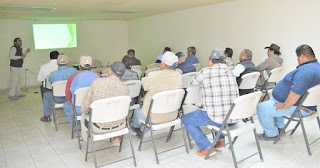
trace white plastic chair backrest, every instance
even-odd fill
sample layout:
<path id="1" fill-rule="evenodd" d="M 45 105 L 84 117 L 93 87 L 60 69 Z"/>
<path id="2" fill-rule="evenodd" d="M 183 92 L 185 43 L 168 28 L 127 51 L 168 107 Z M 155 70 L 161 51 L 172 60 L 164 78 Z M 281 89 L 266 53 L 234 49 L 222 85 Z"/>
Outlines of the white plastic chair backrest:
<path id="1" fill-rule="evenodd" d="M 102 74 L 100 75 L 104 78 L 108 77 L 108 74 Z"/>
<path id="2" fill-rule="evenodd" d="M 200 71 L 201 67 L 200 63 L 197 63 L 192 65 L 196 66 L 195 67 L 197 72 Z"/>
<path id="3" fill-rule="evenodd" d="M 81 106 L 81 103 L 83 98 L 87 92 L 88 91 L 89 87 L 84 87 L 86 88 L 82 88 L 75 90 L 74 95 L 74 100 L 75 98 L 74 102 L 75 106 Z"/>
<path id="4" fill-rule="evenodd" d="M 137 73 L 139 79 L 141 79 L 142 71 L 138 69 L 130 69 L 133 71 Z"/>
<path id="5" fill-rule="evenodd" d="M 112 68 L 107 68 L 105 69 L 104 69 L 100 72 L 103 74 L 108 74 L 110 69 Z"/>
<path id="6" fill-rule="evenodd" d="M 187 91 L 187 95 L 184 101 L 184 104 L 201 104 L 202 102 L 202 92 L 200 86 L 190 86 L 185 90 Z"/>
<path id="7" fill-rule="evenodd" d="M 280 67 L 278 68 L 272 69 L 270 72 L 270 78 L 269 76 L 268 82 L 275 82 L 275 83 L 279 82 L 282 78 L 282 69 L 284 68 Z"/>
<path id="8" fill-rule="evenodd" d="M 141 66 L 139 65 L 133 65 L 132 67 L 131 65 L 131 70 L 140 70 L 141 72 Z"/>
<path id="9" fill-rule="evenodd" d="M 53 96 L 57 96 L 61 97 L 65 96 L 65 92 L 66 88 L 67 80 L 63 80 L 65 81 L 58 81 L 53 83 L 52 86 Z"/>
<path id="10" fill-rule="evenodd" d="M 52 85 L 49 81 L 49 76 L 50 75 L 46 76 L 45 81 L 45 86 L 44 87 L 48 89 L 52 89 Z"/>
<path id="11" fill-rule="evenodd" d="M 255 88 L 257 82 L 259 78 L 260 74 L 259 72 L 253 72 L 246 74 L 242 76 L 242 80 L 240 84 L 239 89 L 251 89 Z"/>
<path id="12" fill-rule="evenodd" d="M 160 63 L 154 63 L 147 65 L 146 69 L 147 67 L 147 69 L 154 68 L 160 68 Z"/>
<path id="13" fill-rule="evenodd" d="M 162 69 L 158 68 L 150 68 L 152 69 L 147 69 L 145 72 L 145 76 L 148 76 L 149 73 L 155 71 L 160 71 Z"/>
<path id="14" fill-rule="evenodd" d="M 233 103 L 235 104 L 235 106 L 230 116 L 230 119 L 234 119 L 235 120 L 239 119 L 248 118 L 256 114 L 258 104 L 262 95 L 262 92 L 258 91 L 256 92 L 255 92 L 241 96 L 235 99 Z"/>
<path id="15" fill-rule="evenodd" d="M 124 118 L 127 117 L 129 109 L 131 98 L 128 96 L 117 96 L 119 97 L 115 97 L 107 98 L 95 101 L 90 105 L 92 116 L 91 121 L 94 123 L 103 123 L 116 121 Z"/>
<path id="16" fill-rule="evenodd" d="M 190 86 L 190 82 L 193 77 L 197 75 L 196 74 L 199 72 L 192 72 L 184 74 L 182 76 L 183 85 L 183 88 L 186 88 Z"/>
<path id="17" fill-rule="evenodd" d="M 92 67 L 101 67 L 101 61 L 99 60 L 92 60 Z"/>
<path id="18" fill-rule="evenodd" d="M 320 85 L 317 85 L 307 90 L 308 95 L 307 96 L 305 100 L 302 104 L 304 106 L 315 106 L 320 105 Z"/>
<path id="19" fill-rule="evenodd" d="M 139 96 L 142 84 L 143 83 L 139 80 L 130 80 L 132 81 L 127 81 L 123 83 L 126 84 L 128 86 L 129 90 L 129 94 L 130 98 L 134 98 Z"/>
<path id="20" fill-rule="evenodd" d="M 181 107 L 182 102 L 185 92 L 183 89 L 174 89 L 176 90 L 172 90 L 160 92 L 152 96 L 153 103 L 152 106 L 151 113 L 159 113 L 163 114 L 164 113 L 168 113 L 176 111 Z"/>

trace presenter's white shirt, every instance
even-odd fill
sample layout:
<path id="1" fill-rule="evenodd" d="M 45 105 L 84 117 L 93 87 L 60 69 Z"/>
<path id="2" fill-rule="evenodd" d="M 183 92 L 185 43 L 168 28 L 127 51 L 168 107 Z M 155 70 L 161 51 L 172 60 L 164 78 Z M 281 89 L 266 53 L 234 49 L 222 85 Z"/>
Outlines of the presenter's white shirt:
<path id="1" fill-rule="evenodd" d="M 55 59 L 51 60 L 49 60 L 51 61 L 47 63 L 43 65 L 42 65 L 39 71 L 37 79 L 40 83 L 41 82 L 45 80 L 46 76 L 50 75 L 50 73 L 58 69 L 57 60 Z"/>

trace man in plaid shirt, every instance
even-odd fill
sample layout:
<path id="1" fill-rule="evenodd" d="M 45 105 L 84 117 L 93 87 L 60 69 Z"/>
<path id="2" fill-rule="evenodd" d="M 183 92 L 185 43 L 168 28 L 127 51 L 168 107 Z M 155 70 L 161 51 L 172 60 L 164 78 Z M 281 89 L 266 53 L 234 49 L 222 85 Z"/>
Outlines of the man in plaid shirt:
<path id="1" fill-rule="evenodd" d="M 201 131 L 200 127 L 210 125 L 220 127 L 229 111 L 234 99 L 236 99 L 239 95 L 238 85 L 237 84 L 236 79 L 232 72 L 226 64 L 225 60 L 225 56 L 221 50 L 212 50 L 209 60 L 208 67 L 201 70 L 191 81 L 191 85 L 201 86 L 203 96 L 202 100 L 203 106 L 202 110 L 199 110 L 185 115 L 182 119 L 183 124 L 195 141 L 199 149 L 196 153 L 200 156 L 205 156 L 209 150 L 211 144 L 205 134 Z M 224 136 L 220 136 L 217 143 L 215 147 L 220 149 L 225 147 Z M 234 120 L 231 120 L 227 123 L 231 125 L 237 122 Z M 210 155 L 211 156 L 217 153 L 214 149 Z"/>

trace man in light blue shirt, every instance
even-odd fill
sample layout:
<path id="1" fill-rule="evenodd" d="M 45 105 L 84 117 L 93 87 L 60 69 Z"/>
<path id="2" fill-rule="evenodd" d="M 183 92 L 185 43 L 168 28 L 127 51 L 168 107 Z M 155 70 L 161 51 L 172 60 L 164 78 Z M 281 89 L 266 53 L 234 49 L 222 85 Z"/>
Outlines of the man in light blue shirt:
<path id="1" fill-rule="evenodd" d="M 196 48 L 192 46 L 190 47 L 188 47 L 187 50 L 187 54 L 188 56 L 185 60 L 185 62 L 191 64 L 195 64 L 199 63 L 199 61 L 197 57 L 195 56 L 196 52 Z"/>
<path id="2" fill-rule="evenodd" d="M 51 72 L 49 76 L 49 81 L 51 84 L 55 82 L 60 81 L 66 80 L 71 76 L 76 73 L 77 73 L 77 70 L 74 68 L 70 68 L 67 66 L 68 60 L 67 56 L 63 55 L 59 55 L 57 60 L 58 68 L 58 70 Z M 63 103 L 67 101 L 68 100 L 64 97 L 53 97 L 52 93 L 53 92 L 47 89 L 44 93 L 43 96 L 43 110 L 44 116 L 40 118 L 40 120 L 45 122 L 49 122 L 51 121 L 50 117 L 51 113 L 50 104 L 54 101 L 57 103 Z"/>

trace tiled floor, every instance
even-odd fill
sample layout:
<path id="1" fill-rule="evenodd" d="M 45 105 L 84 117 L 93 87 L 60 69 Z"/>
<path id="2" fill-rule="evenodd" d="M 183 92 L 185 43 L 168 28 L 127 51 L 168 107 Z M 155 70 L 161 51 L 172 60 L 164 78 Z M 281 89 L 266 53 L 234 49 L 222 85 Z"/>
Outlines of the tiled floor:
<path id="1" fill-rule="evenodd" d="M 42 106 L 40 94 L 32 93 L 38 89 L 29 89 L 27 96 L 16 101 L 7 100 L 7 92 L 1 92 L 0 101 L 0 168 L 31 168 L 35 167 L 40 168 L 61 168 L 66 167 L 71 168 L 94 167 L 92 154 L 90 154 L 87 162 L 84 161 L 85 144 L 81 150 L 77 148 L 77 140 L 70 138 L 71 124 L 59 125 L 57 133 L 54 129 L 53 123 L 42 123 L 39 119 L 42 115 Z M 261 142 L 261 146 L 265 162 L 261 162 L 258 155 L 255 156 L 239 164 L 239 167 L 270 167 L 275 168 L 279 167 L 283 168 L 302 167 L 320 167 L 320 141 L 312 145 L 311 149 L 313 155 L 309 156 L 307 153 L 300 127 L 293 136 L 285 135 L 279 143 L 275 145 L 270 142 Z M 190 154 L 186 154 L 185 149 L 182 147 L 159 155 L 160 161 L 159 165 L 156 164 L 151 141 L 143 144 L 141 152 L 137 150 L 139 140 L 133 135 L 133 140 L 137 161 L 138 167 L 186 168 L 197 167 L 207 168 L 212 167 L 218 167 L 226 168 L 233 167 L 233 163 L 230 151 L 226 150 L 221 152 L 207 160 L 202 159 L 196 155 L 196 148 L 190 149 Z M 103 151 L 97 152 L 97 156 L 98 164 L 103 164 L 131 156 L 131 154 L 128 137 L 125 137 L 122 153 L 118 153 L 118 149 L 114 148 Z M 256 145 L 253 137 L 253 133 L 249 133 L 239 138 L 235 145 L 236 155 L 239 161 L 257 151 Z M 157 141 L 157 147 L 159 152 L 183 144 L 181 132 L 175 132 L 172 138 L 167 144 L 164 137 Z M 316 121 L 305 124 L 310 142 L 320 136 L 319 128 L 317 126 Z M 105 167 L 114 167 L 125 168 L 134 167 L 132 159 L 128 159 Z M 154 133 L 159 137 L 167 135 L 168 129 Z M 111 144 L 106 141 L 98 143 L 98 148 Z M 258 132 L 262 131 L 257 120 Z M 150 139 L 150 134 L 147 134 L 147 139 Z"/>

